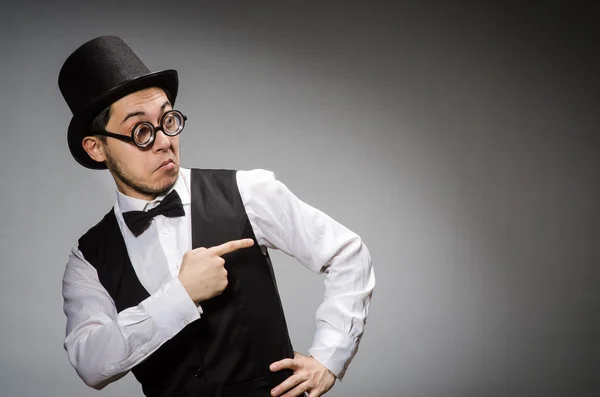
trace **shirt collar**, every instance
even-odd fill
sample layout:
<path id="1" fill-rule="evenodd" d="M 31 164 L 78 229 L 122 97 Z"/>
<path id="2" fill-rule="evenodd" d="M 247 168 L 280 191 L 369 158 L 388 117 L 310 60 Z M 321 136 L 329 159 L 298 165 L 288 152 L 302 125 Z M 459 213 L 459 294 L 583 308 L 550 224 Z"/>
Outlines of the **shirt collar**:
<path id="1" fill-rule="evenodd" d="M 180 169 L 179 175 L 175 184 L 169 191 L 164 194 L 157 197 L 153 200 L 149 201 L 143 199 L 135 198 L 126 195 L 117 190 L 116 193 L 117 194 L 115 206 L 115 210 L 122 213 L 130 211 L 146 211 L 159 205 L 163 198 L 173 190 L 176 190 L 179 195 L 183 205 L 190 204 L 191 200 L 189 189 Z"/>

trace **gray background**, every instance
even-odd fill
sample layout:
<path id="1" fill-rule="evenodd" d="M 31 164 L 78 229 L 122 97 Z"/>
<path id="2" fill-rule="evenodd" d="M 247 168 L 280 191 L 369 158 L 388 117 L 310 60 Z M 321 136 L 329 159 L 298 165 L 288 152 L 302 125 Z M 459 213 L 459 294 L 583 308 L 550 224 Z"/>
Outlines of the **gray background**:
<path id="1" fill-rule="evenodd" d="M 77 46 L 98 35 L 115 34 L 124 37 L 151 69 L 177 68 L 183 81 L 177 106 L 191 117 L 181 140 L 184 166 L 271 170 L 299 197 L 362 235 L 374 259 L 377 282 L 365 335 L 345 380 L 330 391 L 329 396 L 452 397 L 457 396 L 600 396 L 599 210 L 598 47 L 594 40 L 598 18 L 591 7 L 544 2 L 534 6 L 330 1 L 213 1 L 161 4 L 145 2 L 59 3 L 26 0 L 2 5 L 0 16 L 1 172 L 0 396 L 141 396 L 140 388 L 131 374 L 99 393 L 86 387 L 70 366 L 62 346 L 66 319 L 62 311 L 61 280 L 69 249 L 114 203 L 114 185 L 108 173 L 86 170 L 71 160 L 65 140 L 70 113 L 56 86 L 60 64 Z M 274 261 L 295 348 L 306 353 L 314 332 L 314 312 L 322 297 L 324 281 L 283 254 L 275 252 Z"/>

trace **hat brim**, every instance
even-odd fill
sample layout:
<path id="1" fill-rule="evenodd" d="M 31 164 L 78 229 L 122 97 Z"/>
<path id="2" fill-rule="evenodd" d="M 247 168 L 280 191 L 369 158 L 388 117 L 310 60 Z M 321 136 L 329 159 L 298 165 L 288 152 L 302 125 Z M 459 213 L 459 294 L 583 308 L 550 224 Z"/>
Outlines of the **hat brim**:
<path id="1" fill-rule="evenodd" d="M 107 169 L 105 162 L 98 162 L 90 158 L 84 149 L 82 143 L 83 138 L 91 135 L 89 128 L 94 118 L 105 108 L 121 98 L 132 93 L 146 88 L 155 87 L 159 87 L 165 89 L 169 94 L 172 105 L 174 104 L 178 91 L 178 74 L 176 70 L 171 69 L 150 73 L 128 81 L 116 87 L 97 98 L 72 117 L 67 134 L 68 145 L 72 155 L 78 163 L 87 168 L 92 169 Z"/>

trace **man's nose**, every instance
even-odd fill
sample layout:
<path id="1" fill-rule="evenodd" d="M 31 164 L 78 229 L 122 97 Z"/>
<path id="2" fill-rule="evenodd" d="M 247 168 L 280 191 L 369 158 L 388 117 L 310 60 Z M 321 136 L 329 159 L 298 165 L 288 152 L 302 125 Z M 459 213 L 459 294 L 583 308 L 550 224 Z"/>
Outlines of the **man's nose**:
<path id="1" fill-rule="evenodd" d="M 157 129 L 156 132 L 155 141 L 153 145 L 153 150 L 155 151 L 166 150 L 171 146 L 171 142 L 169 138 L 162 130 L 163 129 Z"/>

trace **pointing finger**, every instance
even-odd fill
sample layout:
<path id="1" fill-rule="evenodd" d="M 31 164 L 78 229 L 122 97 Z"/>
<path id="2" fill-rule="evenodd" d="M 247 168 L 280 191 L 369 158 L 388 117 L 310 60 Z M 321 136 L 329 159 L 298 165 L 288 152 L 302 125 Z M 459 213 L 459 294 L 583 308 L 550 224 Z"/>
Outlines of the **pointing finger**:
<path id="1" fill-rule="evenodd" d="M 220 245 L 209 248 L 209 251 L 213 254 L 219 256 L 244 248 L 251 247 L 254 243 L 253 239 L 248 238 L 246 239 L 236 240 L 227 242 Z"/>

